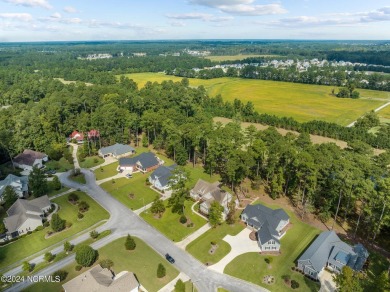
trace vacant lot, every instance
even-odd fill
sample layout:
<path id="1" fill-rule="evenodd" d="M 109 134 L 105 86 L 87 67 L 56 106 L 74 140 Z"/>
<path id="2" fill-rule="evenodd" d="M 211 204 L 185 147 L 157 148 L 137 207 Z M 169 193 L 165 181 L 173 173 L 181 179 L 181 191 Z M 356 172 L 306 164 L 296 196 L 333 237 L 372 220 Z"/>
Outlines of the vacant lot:
<path id="1" fill-rule="evenodd" d="M 96 178 L 96 180 L 99 180 L 111 177 L 116 175 L 117 173 L 118 175 L 117 167 L 118 169 L 118 162 L 114 162 L 112 163 L 98 168 L 94 171 Z"/>
<path id="2" fill-rule="evenodd" d="M 279 55 L 259 55 L 253 54 L 247 55 L 243 55 L 239 54 L 241 55 L 235 55 L 217 56 L 208 56 L 204 58 L 209 59 L 212 61 L 220 62 L 225 61 L 244 60 L 242 59 L 260 57 L 266 58 L 279 57 Z"/>
<path id="3" fill-rule="evenodd" d="M 61 241 L 75 234 L 84 230 L 102 220 L 110 218 L 108 212 L 87 195 L 81 192 L 76 192 L 80 199 L 80 201 L 86 201 L 90 206 L 89 211 L 85 212 L 83 220 L 77 220 L 78 207 L 68 202 L 68 194 L 52 200 L 61 207 L 58 213 L 60 217 L 73 224 L 70 228 L 52 236 L 46 239 L 44 235 L 52 228 L 48 227 L 40 231 L 35 232 L 8 245 L 0 247 L 0 268 L 3 268 L 11 264 L 27 257 Z"/>
<path id="4" fill-rule="evenodd" d="M 320 230 L 300 221 L 292 212 L 285 210 L 290 217 L 291 227 L 286 234 L 281 240 L 281 254 L 276 256 L 272 256 L 273 260 L 270 265 L 266 265 L 265 258 L 269 256 L 251 252 L 238 256 L 226 266 L 224 273 L 231 275 L 267 288 L 272 291 L 289 291 L 281 277 L 284 275 L 289 275 L 294 279 L 300 283 L 299 291 L 319 291 L 319 286 L 302 275 L 291 270 L 291 267 L 295 265 L 295 261 L 299 258 L 300 254 L 309 246 L 312 241 L 320 232 Z M 267 275 L 271 275 L 275 277 L 275 284 L 269 286 L 262 283 L 262 278 Z M 278 209 L 277 205 L 266 205 L 271 208 Z M 242 267 L 246 267 L 244 270 Z"/>
<path id="5" fill-rule="evenodd" d="M 218 78 L 209 80 L 193 79 L 189 79 L 191 86 L 196 86 L 203 85 L 211 96 L 215 96 L 219 94 L 227 101 L 232 101 L 238 99 L 245 102 L 251 101 L 258 112 L 272 114 L 279 116 L 292 117 L 298 121 L 303 122 L 317 119 L 337 123 L 343 125 L 347 125 L 355 120 L 367 112 L 376 108 L 385 103 L 390 97 L 390 93 L 386 92 L 358 89 L 360 93 L 361 98 L 356 100 L 337 98 L 331 95 L 331 90 L 335 87 L 293 83 L 235 78 Z M 172 76 L 168 76 L 161 73 L 138 73 L 125 75 L 132 79 L 142 87 L 147 81 L 160 82 L 167 80 L 179 81 L 183 78 Z"/>

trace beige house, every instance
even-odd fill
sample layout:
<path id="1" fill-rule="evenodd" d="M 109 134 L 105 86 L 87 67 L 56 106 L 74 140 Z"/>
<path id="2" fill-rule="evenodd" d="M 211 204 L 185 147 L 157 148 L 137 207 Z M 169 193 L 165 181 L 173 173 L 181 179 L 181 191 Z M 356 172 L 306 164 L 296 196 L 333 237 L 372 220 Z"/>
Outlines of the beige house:
<path id="1" fill-rule="evenodd" d="M 208 215 L 211 204 L 216 201 L 224 208 L 223 217 L 224 219 L 229 212 L 228 205 L 233 198 L 231 194 L 223 190 L 219 186 L 219 182 L 210 183 L 203 180 L 199 179 L 193 189 L 190 190 L 190 196 L 194 199 L 200 201 L 200 211 L 204 214 Z"/>
<path id="2" fill-rule="evenodd" d="M 51 207 L 51 203 L 47 195 L 31 200 L 18 199 L 7 211 L 8 218 L 7 216 L 4 220 L 4 223 L 7 230 L 8 238 L 12 238 L 36 229 L 39 226 L 43 226 L 42 220 L 45 216 L 45 213 L 48 212 Z"/>
<path id="3" fill-rule="evenodd" d="M 22 169 L 28 171 L 32 171 L 33 167 L 43 168 L 43 163 L 44 162 L 48 161 L 48 157 L 45 153 L 34 151 L 29 149 L 25 149 L 22 153 L 16 156 L 13 160 L 13 164 L 14 166 Z"/>
<path id="4" fill-rule="evenodd" d="M 114 276 L 112 272 L 109 269 L 103 268 L 99 265 L 97 265 L 73 279 L 69 281 L 62 285 L 65 292 L 138 292 L 140 285 L 134 274 L 130 272 L 124 271 Z"/>

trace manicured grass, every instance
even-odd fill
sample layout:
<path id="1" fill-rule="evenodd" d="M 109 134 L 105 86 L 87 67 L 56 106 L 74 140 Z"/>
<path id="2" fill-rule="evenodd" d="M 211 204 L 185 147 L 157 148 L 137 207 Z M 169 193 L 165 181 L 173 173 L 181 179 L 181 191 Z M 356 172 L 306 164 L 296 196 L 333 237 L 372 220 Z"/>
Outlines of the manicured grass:
<path id="1" fill-rule="evenodd" d="M 266 57 L 270 58 L 272 57 L 277 58 L 275 57 L 280 57 L 280 55 L 262 55 L 252 54 L 246 55 L 238 54 L 240 55 L 235 55 L 217 56 L 208 56 L 204 58 L 209 59 L 212 61 L 218 62 L 227 61 L 242 60 L 248 58 L 262 57 Z"/>
<path id="2" fill-rule="evenodd" d="M 40 251 L 45 248 L 55 244 L 73 235 L 86 229 L 100 221 L 109 218 L 108 212 L 87 195 L 81 192 L 76 192 L 80 199 L 80 201 L 86 201 L 90 206 L 89 211 L 85 212 L 82 220 L 77 220 L 78 207 L 68 202 L 68 195 L 62 196 L 53 200 L 53 202 L 59 205 L 60 209 L 58 213 L 62 218 L 74 224 L 70 228 L 46 239 L 45 236 L 50 227 L 44 229 L 33 233 L 12 243 L 2 247 L 0 247 L 0 268 L 3 268 L 11 264 Z"/>
<path id="3" fill-rule="evenodd" d="M 97 156 L 93 156 L 84 158 L 84 161 L 81 161 L 79 158 L 79 163 L 81 168 L 89 168 L 94 167 L 103 163 L 104 161 L 104 159 L 96 155 Z"/>
<path id="4" fill-rule="evenodd" d="M 236 222 L 235 224 L 231 225 L 224 223 L 216 228 L 212 228 L 202 235 L 190 243 L 186 248 L 187 251 L 204 264 L 208 263 L 210 265 L 217 263 L 219 261 L 231 251 L 230 245 L 222 239 L 228 234 L 233 236 L 236 235 L 246 227 L 241 222 Z M 209 254 L 209 249 L 210 251 L 212 241 L 216 243 L 218 247 L 214 254 Z"/>
<path id="5" fill-rule="evenodd" d="M 390 105 L 386 107 L 377 112 L 378 116 L 386 120 L 389 120 L 390 118 Z"/>
<path id="6" fill-rule="evenodd" d="M 191 162 L 185 166 L 185 168 L 189 173 L 189 179 L 187 183 L 187 185 L 190 189 L 194 187 L 196 183 L 199 179 L 202 179 L 208 182 L 215 182 L 219 180 L 220 180 L 220 178 L 219 174 L 214 174 L 211 176 L 205 172 L 203 167 L 197 164 L 194 168 Z"/>
<path id="7" fill-rule="evenodd" d="M 156 196 L 159 196 L 159 194 L 149 188 L 150 187 L 145 184 L 145 180 L 150 174 L 134 173 L 132 178 L 129 179 L 125 178 L 115 179 L 115 184 L 110 181 L 106 182 L 100 185 L 104 189 L 108 192 L 114 197 L 130 209 L 135 210 L 140 208 L 148 204 L 154 200 Z M 134 198 L 130 198 L 128 194 L 134 194 Z"/>
<path id="8" fill-rule="evenodd" d="M 82 173 L 79 174 L 75 176 L 72 176 L 72 175 L 69 177 L 70 179 L 81 184 L 85 184 L 86 182 L 85 175 Z"/>
<path id="9" fill-rule="evenodd" d="M 65 192 L 69 190 L 69 188 L 63 186 L 60 190 L 55 190 L 50 188 L 50 183 L 49 185 L 49 189 L 48 196 L 51 197 L 61 193 Z"/>
<path id="10" fill-rule="evenodd" d="M 96 180 L 100 180 L 106 178 L 108 178 L 117 174 L 118 174 L 117 168 L 118 166 L 118 162 L 116 162 L 100 167 L 94 171 L 96 178 Z"/>
<path id="11" fill-rule="evenodd" d="M 114 262 L 113 271 L 117 274 L 122 271 L 126 271 L 133 272 L 136 276 L 141 284 L 149 291 L 157 291 L 175 278 L 179 273 L 175 268 L 146 244 L 138 238 L 134 238 L 137 245 L 135 251 L 127 251 L 124 247 L 125 238 L 120 238 L 98 250 L 99 254 L 99 258 L 98 262 L 103 259 L 110 259 Z M 91 268 L 84 268 L 77 273 L 74 268 L 76 264 L 75 263 L 62 269 L 69 272 L 68 276 L 63 283 L 37 283 L 23 291 L 27 291 L 36 292 L 41 291 L 60 292 L 63 284 L 80 274 Z M 157 267 L 160 262 L 166 267 L 166 276 L 161 279 L 156 278 Z M 115 253 L 112 252 L 114 249 Z"/>
<path id="12" fill-rule="evenodd" d="M 211 96 L 215 96 L 221 94 L 225 101 L 232 101 L 235 99 L 239 99 L 244 102 L 251 101 L 258 112 L 272 114 L 280 116 L 292 117 L 298 121 L 304 122 L 316 119 L 346 125 L 357 119 L 365 113 L 378 107 L 387 101 L 372 100 L 372 98 L 390 99 L 390 92 L 357 89 L 360 93 L 361 98 L 356 100 L 339 98 L 331 95 L 331 90 L 335 87 L 327 86 L 260 80 L 235 78 L 218 78 L 209 80 L 193 79 L 189 79 L 190 85 L 195 86 L 203 85 Z M 160 82 L 167 80 L 179 81 L 183 78 L 172 76 L 168 76 L 161 73 L 137 73 L 125 75 L 138 83 L 139 87 L 143 87 L 147 81 Z"/>
<path id="13" fill-rule="evenodd" d="M 273 256 L 273 260 L 269 268 L 264 260 L 268 255 L 264 255 L 254 252 L 243 254 L 237 257 L 225 267 L 224 273 L 231 275 L 236 277 L 265 287 L 272 291 L 287 291 L 291 290 L 283 282 L 282 275 L 290 275 L 292 279 L 298 281 L 300 286 L 297 291 L 319 291 L 319 285 L 300 274 L 291 270 L 299 256 L 306 250 L 315 237 L 320 233 L 320 230 L 300 221 L 292 212 L 285 210 L 290 217 L 291 227 L 286 234 L 281 240 L 281 255 Z M 273 275 L 275 278 L 275 284 L 271 285 L 262 284 L 262 278 L 267 275 Z M 266 205 L 269 207 L 275 209 L 280 207 L 273 205 Z"/>
<path id="14" fill-rule="evenodd" d="M 231 292 L 223 288 L 219 288 L 218 287 L 217 292 Z"/>
<path id="15" fill-rule="evenodd" d="M 57 171 L 58 172 L 65 172 L 74 168 L 73 164 L 69 163 L 63 156 L 61 159 L 57 161 L 53 160 L 49 160 L 49 161 L 45 163 L 46 169 L 53 169 Z"/>
<path id="16" fill-rule="evenodd" d="M 148 210 L 142 213 L 141 212 L 141 217 L 146 221 L 168 237 L 172 240 L 176 242 L 183 240 L 185 237 L 194 232 L 205 224 L 206 224 L 206 220 L 196 214 L 192 212 L 191 207 L 193 203 L 192 201 L 185 201 L 185 215 L 194 225 L 193 227 L 189 227 L 188 228 L 186 224 L 182 224 L 179 222 L 180 214 L 172 213 L 170 208 L 167 207 L 164 213 L 161 218 L 155 218 L 153 214 Z M 167 204 L 166 200 L 164 204 Z"/>

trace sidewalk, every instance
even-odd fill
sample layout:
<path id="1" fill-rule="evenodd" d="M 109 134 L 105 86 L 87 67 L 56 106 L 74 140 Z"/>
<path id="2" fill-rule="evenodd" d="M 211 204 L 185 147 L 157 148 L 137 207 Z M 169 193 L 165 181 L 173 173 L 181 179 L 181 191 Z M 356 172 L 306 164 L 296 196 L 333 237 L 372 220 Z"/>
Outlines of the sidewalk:
<path id="1" fill-rule="evenodd" d="M 211 225 L 208 223 L 206 223 L 206 224 L 196 231 L 188 236 L 186 238 L 179 242 L 175 243 L 177 246 L 185 250 L 186 246 L 194 240 L 196 239 L 206 232 L 211 229 Z"/>
<path id="2" fill-rule="evenodd" d="M 174 279 L 158 291 L 159 292 L 170 292 L 174 291 L 174 287 L 177 281 L 180 279 L 184 282 L 185 282 L 191 279 L 185 274 L 181 272 L 180 273 L 175 279 Z"/>
<path id="3" fill-rule="evenodd" d="M 118 160 L 110 156 L 103 159 L 106 160 L 103 163 L 96 166 L 90 168 L 90 170 L 95 171 L 93 170 L 99 169 L 99 168 L 104 166 L 118 161 Z"/>

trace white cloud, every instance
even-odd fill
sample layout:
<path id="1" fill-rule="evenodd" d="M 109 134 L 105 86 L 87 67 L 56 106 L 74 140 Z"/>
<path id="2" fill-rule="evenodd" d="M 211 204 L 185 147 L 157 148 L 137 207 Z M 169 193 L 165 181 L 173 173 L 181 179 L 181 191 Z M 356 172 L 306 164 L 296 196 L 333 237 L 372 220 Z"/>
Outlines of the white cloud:
<path id="1" fill-rule="evenodd" d="M 48 9 L 52 9 L 52 6 L 46 1 L 48 0 L 3 0 L 3 1 L 17 5 L 21 6 L 30 7 L 40 7 Z"/>
<path id="2" fill-rule="evenodd" d="M 57 13 L 53 13 L 50 17 L 50 18 L 55 19 L 61 19 L 62 17 L 60 13 L 56 12 Z"/>
<path id="3" fill-rule="evenodd" d="M 254 0 L 189 0 L 189 3 L 218 9 L 222 12 L 230 14 L 245 16 L 256 16 L 267 15 L 282 14 L 287 13 L 287 11 L 280 3 L 261 5 L 257 5 Z"/>
<path id="4" fill-rule="evenodd" d="M 229 16 L 215 16 L 211 14 L 201 13 L 184 13 L 182 14 L 167 14 L 166 17 L 168 18 L 180 20 L 198 20 L 214 22 L 223 22 L 228 21 L 234 19 L 233 17 Z"/>
<path id="5" fill-rule="evenodd" d="M 182 21 L 170 21 L 169 24 L 174 27 L 182 27 L 186 26 L 186 23 Z"/>
<path id="6" fill-rule="evenodd" d="M 0 13 L 0 18 L 8 20 L 14 20 L 26 22 L 32 21 L 33 19 L 32 15 L 28 13 Z"/>
<path id="7" fill-rule="evenodd" d="M 77 13 L 78 11 L 77 9 L 71 6 L 67 6 L 63 8 L 63 12 L 64 11 L 68 13 Z"/>

